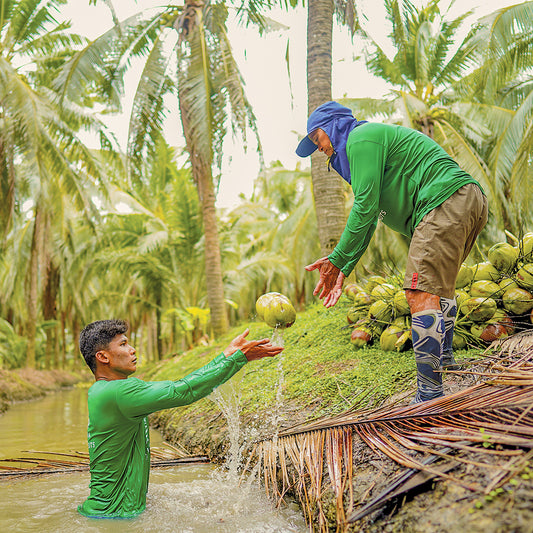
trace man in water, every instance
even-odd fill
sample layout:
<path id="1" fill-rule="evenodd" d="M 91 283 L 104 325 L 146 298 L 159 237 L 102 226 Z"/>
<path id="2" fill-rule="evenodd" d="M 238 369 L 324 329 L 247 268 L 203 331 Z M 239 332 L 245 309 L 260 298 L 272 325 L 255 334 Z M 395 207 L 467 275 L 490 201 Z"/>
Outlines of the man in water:
<path id="1" fill-rule="evenodd" d="M 228 347 L 208 364 L 177 381 L 146 382 L 129 376 L 135 372 L 137 360 L 135 349 L 129 344 L 127 336 L 128 324 L 121 320 L 102 320 L 88 324 L 80 334 L 80 350 L 87 364 L 95 376 L 95 382 L 90 388 L 88 394 L 89 423 L 88 428 L 88 442 L 91 475 L 90 495 L 86 501 L 78 507 L 79 512 L 87 517 L 102 518 L 128 518 L 136 516 L 145 510 L 150 466 L 150 448 L 147 415 L 158 410 L 190 404 L 206 396 L 236 373 L 249 361 L 277 355 L 284 349 L 271 344 L 269 339 L 247 341 L 248 329 L 231 341 Z"/>
<path id="2" fill-rule="evenodd" d="M 357 121 L 348 108 L 332 101 L 320 106 L 309 116 L 306 135 L 295 150 L 300 157 L 307 157 L 317 149 L 326 154 L 328 163 L 352 186 L 354 201 L 348 220 L 339 242 L 331 254 L 306 267 L 308 271 L 319 269 L 320 278 L 314 290 L 329 308 L 341 298 L 343 281 L 351 272 L 368 246 L 379 219 L 393 229 L 411 238 L 403 286 L 412 315 L 412 333 L 417 369 L 417 392 L 414 403 L 443 396 L 441 368 L 455 366 L 452 349 L 453 331 L 457 309 L 455 298 L 455 283 L 461 264 L 465 260 L 488 217 L 487 200 L 479 184 L 456 163 L 435 141 L 415 130 L 395 125 Z"/>

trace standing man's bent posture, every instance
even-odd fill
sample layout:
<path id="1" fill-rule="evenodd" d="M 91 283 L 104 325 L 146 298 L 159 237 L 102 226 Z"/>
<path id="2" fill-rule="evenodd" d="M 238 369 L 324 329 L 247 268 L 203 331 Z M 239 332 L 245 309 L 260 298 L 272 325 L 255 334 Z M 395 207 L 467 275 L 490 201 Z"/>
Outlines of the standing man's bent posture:
<path id="1" fill-rule="evenodd" d="M 89 498 L 77 508 L 84 516 L 102 518 L 127 518 L 136 516 L 145 509 L 150 465 L 150 448 L 147 415 L 159 410 L 189 404 L 208 395 L 217 387 L 229 379 L 249 361 L 279 354 L 283 348 L 272 345 L 268 339 L 247 341 L 248 330 L 234 339 L 225 350 L 208 364 L 177 381 L 145 382 L 139 379 L 129 377 L 136 369 L 137 358 L 135 349 L 129 344 L 126 335 L 128 324 L 121 320 L 103 320 L 88 324 L 80 334 L 80 349 L 96 380 L 88 392 L 89 423 L 88 428 L 88 441 L 91 477 Z"/>
<path id="2" fill-rule="evenodd" d="M 354 202 L 345 228 L 338 244 L 331 254 L 306 267 L 309 271 L 318 269 L 321 276 L 313 293 L 323 299 L 326 307 L 335 306 L 342 293 L 342 285 L 368 246 L 379 219 L 393 229 L 411 238 L 404 285 L 412 317 L 412 333 L 417 369 L 417 391 L 415 403 L 443 396 L 441 367 L 455 365 L 452 350 L 453 331 L 457 309 L 455 301 L 455 283 L 461 264 L 465 260 L 488 217 L 487 199 L 478 183 L 468 174 L 434 141 L 422 133 L 402 126 L 358 121 L 353 117 L 351 110 L 335 102 L 328 102 L 316 108 L 307 121 L 307 136 L 299 143 L 296 153 L 303 158 L 317 150 L 326 153 L 328 163 L 352 186 Z"/>

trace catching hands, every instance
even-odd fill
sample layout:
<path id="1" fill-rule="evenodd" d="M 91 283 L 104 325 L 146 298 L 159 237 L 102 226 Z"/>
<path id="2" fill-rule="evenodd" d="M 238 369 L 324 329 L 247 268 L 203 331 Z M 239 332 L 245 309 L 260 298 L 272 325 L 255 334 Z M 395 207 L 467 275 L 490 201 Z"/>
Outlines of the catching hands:
<path id="1" fill-rule="evenodd" d="M 248 361 L 257 360 L 266 357 L 272 357 L 278 355 L 283 349 L 283 347 L 271 345 L 269 337 L 259 340 L 246 341 L 246 337 L 249 333 L 248 327 L 244 332 L 233 339 L 224 351 L 224 355 L 228 357 L 240 349 L 244 354 Z"/>
<path id="2" fill-rule="evenodd" d="M 307 271 L 319 270 L 320 277 L 312 295 L 317 295 L 320 291 L 319 298 L 324 300 L 323 302 L 324 306 L 328 308 L 334 306 L 339 300 L 342 293 L 342 287 L 345 277 L 345 276 L 339 268 L 332 264 L 327 256 L 318 260 L 314 263 L 305 267 Z"/>

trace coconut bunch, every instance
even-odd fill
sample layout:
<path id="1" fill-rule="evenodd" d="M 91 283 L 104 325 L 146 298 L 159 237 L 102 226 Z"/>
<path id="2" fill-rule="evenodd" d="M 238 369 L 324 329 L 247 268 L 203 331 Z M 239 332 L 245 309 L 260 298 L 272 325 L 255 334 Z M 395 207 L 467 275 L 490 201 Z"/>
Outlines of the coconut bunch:
<path id="1" fill-rule="evenodd" d="M 353 302 L 347 314 L 347 321 L 353 328 L 351 334 L 351 342 L 355 348 L 360 348 L 378 341 L 381 349 L 388 351 L 400 351 L 408 349 L 411 345 L 411 329 L 410 310 L 399 278 L 392 278 L 386 279 L 381 276 L 371 276 L 361 284 L 353 283 L 345 286 L 344 294 Z"/>
<path id="2" fill-rule="evenodd" d="M 458 313 L 453 341 L 454 349 L 464 349 L 470 346 L 478 347 L 510 335 L 519 330 L 531 328 L 533 321 L 533 233 L 526 233 L 522 239 L 515 239 L 516 246 L 502 242 L 494 244 L 488 251 L 486 261 L 471 266 L 462 264 L 456 283 L 456 294 Z M 351 339 L 355 349 L 378 343 L 381 349 L 388 351 L 396 350 L 401 351 L 411 347 L 410 311 L 402 287 L 403 277 L 393 277 L 386 279 L 381 276 L 371 276 L 365 280 L 347 285 L 343 293 L 352 301 L 346 318 L 352 328 Z"/>
<path id="3" fill-rule="evenodd" d="M 533 323 L 533 233 L 526 233 L 522 239 L 516 239 L 516 246 L 504 242 L 496 243 L 487 252 L 487 261 L 470 266 L 462 264 L 456 284 L 456 296 L 458 307 L 458 316 L 454 338 L 454 348 L 463 348 L 471 343 L 479 346 L 508 336 L 518 331 L 531 328 Z"/>

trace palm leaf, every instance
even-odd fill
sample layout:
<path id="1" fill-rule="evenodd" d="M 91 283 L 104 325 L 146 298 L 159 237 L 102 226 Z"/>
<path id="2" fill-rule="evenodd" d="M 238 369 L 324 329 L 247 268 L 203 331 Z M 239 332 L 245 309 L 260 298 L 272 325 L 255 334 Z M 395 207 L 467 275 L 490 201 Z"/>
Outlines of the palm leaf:
<path id="1" fill-rule="evenodd" d="M 269 449 L 269 472 L 264 474 L 270 495 L 278 498 L 276 457 L 285 456 L 282 465 L 283 494 L 287 492 L 287 485 L 293 471 L 293 486 L 303 505 L 310 528 L 326 532 L 321 500 L 328 486 L 335 494 L 337 513 L 337 530 L 342 531 L 346 526 L 345 514 L 351 512 L 352 494 L 348 491 L 349 502 L 345 502 L 347 490 L 352 487 L 352 440 L 364 443 L 377 454 L 384 454 L 397 464 L 411 470 L 408 476 L 417 471 L 458 484 L 475 494 L 483 493 L 487 494 L 507 481 L 521 469 L 533 452 L 533 333 L 527 332 L 494 344 L 492 353 L 467 372 L 482 380 L 460 392 L 419 404 L 396 407 L 386 406 L 371 410 L 352 409 L 338 415 L 296 425 L 279 432 L 275 439 L 263 442 L 255 448 L 258 461 L 265 461 L 263 450 Z M 486 471 L 485 482 L 472 483 L 448 470 L 461 463 L 473 465 Z M 328 478 L 324 477 L 324 457 Z M 495 458 L 498 462 L 483 460 L 489 457 Z M 450 463 L 439 466 L 442 459 Z M 318 518 L 311 510 L 317 508 Z M 368 513 L 358 513 L 356 519 Z M 392 489 L 379 497 L 384 498 Z"/>

